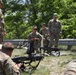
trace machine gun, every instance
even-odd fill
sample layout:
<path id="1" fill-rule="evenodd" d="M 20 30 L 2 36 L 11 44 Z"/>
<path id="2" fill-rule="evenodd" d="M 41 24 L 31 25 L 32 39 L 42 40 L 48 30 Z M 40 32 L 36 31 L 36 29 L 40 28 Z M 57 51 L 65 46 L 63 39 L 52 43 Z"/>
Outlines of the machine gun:
<path id="1" fill-rule="evenodd" d="M 14 61 L 14 62 L 18 64 L 18 63 L 22 63 L 24 65 L 21 66 L 21 70 L 24 71 L 26 71 L 27 68 L 31 70 L 29 71 L 35 70 L 38 66 L 40 62 L 44 57 L 42 54 L 30 54 L 32 55 L 24 56 L 17 56 L 11 59 Z M 33 62 L 36 62 L 34 66 Z M 30 71 L 30 73 L 31 73 L 31 72 Z"/>
<path id="2" fill-rule="evenodd" d="M 51 55 L 53 50 L 55 55 L 56 56 L 60 56 L 60 49 L 58 48 L 49 47 L 50 39 L 48 34 L 45 34 L 44 39 L 44 40 L 46 43 L 45 42 L 43 47 L 40 47 L 40 52 L 42 48 L 43 49 L 45 54 L 45 52 Z"/>
<path id="3" fill-rule="evenodd" d="M 30 55 L 31 53 L 35 53 L 35 50 L 37 52 L 39 50 L 36 50 L 35 46 L 38 46 L 38 44 L 35 44 L 39 41 L 38 40 L 37 38 L 32 38 L 36 40 L 32 40 L 28 41 L 27 52 L 26 53 Z"/>

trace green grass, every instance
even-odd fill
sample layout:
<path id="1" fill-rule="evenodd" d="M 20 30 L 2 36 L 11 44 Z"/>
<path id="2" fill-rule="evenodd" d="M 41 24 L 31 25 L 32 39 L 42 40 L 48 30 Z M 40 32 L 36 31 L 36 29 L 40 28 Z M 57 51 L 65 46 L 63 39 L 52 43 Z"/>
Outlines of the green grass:
<path id="1" fill-rule="evenodd" d="M 39 66 L 37 67 L 37 69 L 32 72 L 32 75 L 62 75 L 65 70 L 66 66 L 70 60 L 71 61 L 72 59 L 76 59 L 76 57 L 75 54 L 73 55 L 71 54 L 70 55 L 66 55 L 66 56 L 59 56 L 59 57 L 55 57 L 55 56 L 47 56 L 47 57 L 44 57 L 44 59 L 40 62 Z M 16 49 L 14 50 L 12 57 L 14 57 L 15 55 L 19 55 L 22 56 L 25 55 L 26 50 L 25 49 Z M 29 75 L 28 72 L 23 72 L 23 75 Z M 65 51 L 68 52 L 68 51 Z M 74 47 L 73 47 L 74 48 Z M 75 53 L 75 52 L 74 52 Z"/>
<path id="2" fill-rule="evenodd" d="M 12 57 L 19 55 L 21 56 L 25 55 L 26 50 L 24 49 L 15 49 L 13 52 Z"/>

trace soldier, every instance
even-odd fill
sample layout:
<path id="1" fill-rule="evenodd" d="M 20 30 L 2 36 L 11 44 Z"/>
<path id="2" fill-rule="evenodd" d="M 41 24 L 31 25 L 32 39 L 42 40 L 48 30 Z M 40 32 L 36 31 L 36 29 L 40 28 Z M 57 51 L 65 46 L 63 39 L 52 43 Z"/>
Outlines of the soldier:
<path id="1" fill-rule="evenodd" d="M 60 22 L 57 18 L 58 18 L 57 13 L 54 13 L 53 18 L 53 19 L 48 22 L 48 26 L 50 38 L 50 46 L 52 47 L 54 44 L 54 40 L 55 42 L 55 47 L 58 47 L 58 42 L 62 32 L 61 26 L 62 28 L 62 26 Z"/>
<path id="2" fill-rule="evenodd" d="M 76 75 L 76 60 L 71 61 L 68 65 L 67 64 L 66 71 L 64 73 L 64 75 Z"/>
<path id="3" fill-rule="evenodd" d="M 4 45 L 3 43 L 2 48 L 0 52 L 0 75 L 21 75 L 21 69 L 20 71 L 21 63 L 19 64 L 14 63 L 11 59 L 12 58 L 10 58 L 14 49 L 14 45 L 12 43 L 8 42 L 4 43 Z"/>
<path id="4" fill-rule="evenodd" d="M 43 46 L 45 47 L 47 44 L 47 38 L 49 33 L 48 28 L 47 28 L 45 23 L 42 23 L 42 27 L 39 32 L 41 33 L 39 34 L 42 34 L 44 39 L 43 40 Z"/>
<path id="5" fill-rule="evenodd" d="M 39 52 L 38 49 L 40 45 L 41 39 L 41 35 L 38 31 L 37 33 L 37 26 L 34 26 L 32 32 L 28 34 L 28 39 L 30 43 L 30 49 L 28 49 L 32 51 L 29 53 L 34 53 L 34 49 L 35 50 L 38 52 Z"/>
<path id="6" fill-rule="evenodd" d="M 0 44 L 2 44 L 3 40 L 3 35 L 4 37 L 6 33 L 4 23 L 5 25 L 4 21 L 3 16 L 1 9 L 3 4 L 2 5 L 2 0 L 0 0 Z"/>

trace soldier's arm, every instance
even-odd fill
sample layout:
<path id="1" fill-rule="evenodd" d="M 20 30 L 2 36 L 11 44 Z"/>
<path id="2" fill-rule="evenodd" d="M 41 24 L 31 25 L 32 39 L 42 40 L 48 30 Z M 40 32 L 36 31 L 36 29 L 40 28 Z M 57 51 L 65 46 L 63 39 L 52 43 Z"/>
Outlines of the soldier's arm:
<path id="1" fill-rule="evenodd" d="M 0 23 L 2 26 L 3 33 L 4 32 L 6 32 L 5 28 L 5 24 L 2 12 L 1 8 L 0 10 Z"/>
<path id="2" fill-rule="evenodd" d="M 60 21 L 59 24 L 60 34 L 62 34 L 62 25 Z"/>
<path id="3" fill-rule="evenodd" d="M 49 35 L 49 32 L 50 34 L 48 27 L 47 29 L 47 35 Z"/>
<path id="4" fill-rule="evenodd" d="M 48 23 L 48 32 L 50 36 L 51 28 L 51 19 Z"/>
<path id="5" fill-rule="evenodd" d="M 30 42 L 31 40 L 31 34 L 29 33 L 27 37 Z"/>
<path id="6" fill-rule="evenodd" d="M 39 41 L 43 40 L 42 39 L 42 36 L 39 32 L 38 35 Z"/>
<path id="7" fill-rule="evenodd" d="M 34 41 L 35 39 L 32 35 L 32 33 L 28 34 L 28 37 L 27 37 L 29 41 Z"/>
<path id="8" fill-rule="evenodd" d="M 40 29 L 39 33 L 42 34 L 42 29 Z"/>
<path id="9" fill-rule="evenodd" d="M 21 71 L 19 67 L 10 59 L 12 58 L 9 58 L 5 64 L 4 69 L 5 75 L 21 75 Z"/>

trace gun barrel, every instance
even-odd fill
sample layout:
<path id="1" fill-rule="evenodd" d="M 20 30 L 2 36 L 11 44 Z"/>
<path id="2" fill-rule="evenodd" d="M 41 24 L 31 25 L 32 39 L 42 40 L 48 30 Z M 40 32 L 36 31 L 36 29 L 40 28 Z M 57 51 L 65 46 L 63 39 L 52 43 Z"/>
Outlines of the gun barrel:
<path id="1" fill-rule="evenodd" d="M 18 56 L 11 59 L 16 63 L 20 63 L 26 61 L 30 61 L 28 60 L 33 61 L 38 61 L 42 59 L 43 59 L 43 55 L 39 54 L 35 54 L 37 55 L 25 56 L 20 56 L 22 57 Z"/>
<path id="2" fill-rule="evenodd" d="M 42 60 L 44 57 L 44 56 L 40 54 L 37 54 L 31 57 L 32 59 L 32 61 Z"/>

